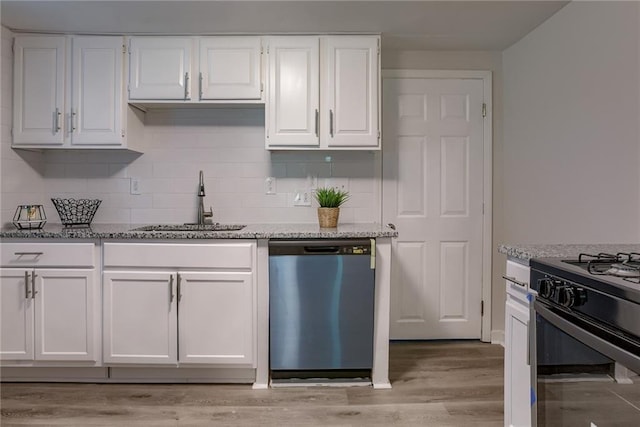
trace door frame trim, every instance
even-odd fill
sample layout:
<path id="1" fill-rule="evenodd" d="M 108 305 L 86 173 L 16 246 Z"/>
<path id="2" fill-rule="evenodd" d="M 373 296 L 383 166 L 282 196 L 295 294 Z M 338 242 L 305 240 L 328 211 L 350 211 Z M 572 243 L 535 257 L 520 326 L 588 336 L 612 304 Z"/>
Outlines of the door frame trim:
<path id="1" fill-rule="evenodd" d="M 481 341 L 491 343 L 492 293 L 492 222 L 493 215 L 492 206 L 492 178 L 493 174 L 492 163 L 492 148 L 493 144 L 492 133 L 493 126 L 492 103 L 492 72 L 488 70 L 425 70 L 409 69 L 387 70 L 383 69 L 381 74 L 382 80 L 390 78 L 399 79 L 426 79 L 430 78 L 437 79 L 475 79 L 483 81 L 483 101 L 486 105 L 486 114 L 483 129 L 483 213 L 482 274 L 482 301 L 484 301 L 484 312 L 481 318 Z M 382 217 L 383 204 L 380 202 L 380 216 Z"/>

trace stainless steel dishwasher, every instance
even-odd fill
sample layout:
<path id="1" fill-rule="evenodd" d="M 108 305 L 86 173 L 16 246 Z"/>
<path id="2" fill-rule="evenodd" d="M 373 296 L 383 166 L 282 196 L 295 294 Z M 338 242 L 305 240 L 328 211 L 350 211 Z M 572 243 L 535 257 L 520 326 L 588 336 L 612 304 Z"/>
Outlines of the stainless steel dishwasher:
<path id="1" fill-rule="evenodd" d="M 286 241 L 273 240 L 269 242 L 270 316 L 270 367 L 272 380 L 287 378 L 369 378 L 373 361 L 375 254 L 375 240 L 308 240 Z"/>

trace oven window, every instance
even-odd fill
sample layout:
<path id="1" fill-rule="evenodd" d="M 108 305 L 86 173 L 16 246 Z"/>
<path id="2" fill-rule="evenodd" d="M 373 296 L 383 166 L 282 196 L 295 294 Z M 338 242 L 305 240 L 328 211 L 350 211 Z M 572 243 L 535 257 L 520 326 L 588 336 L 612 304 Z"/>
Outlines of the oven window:
<path id="1" fill-rule="evenodd" d="M 547 321 L 540 314 L 536 312 L 536 346 L 537 426 L 632 427 L 640 426 L 640 378 L 637 373 L 632 371 L 574 338 Z"/>

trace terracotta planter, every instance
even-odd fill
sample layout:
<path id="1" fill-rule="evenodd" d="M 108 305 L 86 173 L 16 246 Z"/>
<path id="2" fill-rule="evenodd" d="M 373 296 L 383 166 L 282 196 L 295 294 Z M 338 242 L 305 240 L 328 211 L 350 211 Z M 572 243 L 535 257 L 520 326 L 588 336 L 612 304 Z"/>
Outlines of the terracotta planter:
<path id="1" fill-rule="evenodd" d="M 336 228 L 338 223 L 340 208 L 328 208 L 318 207 L 318 214 L 319 226 L 322 228 Z"/>

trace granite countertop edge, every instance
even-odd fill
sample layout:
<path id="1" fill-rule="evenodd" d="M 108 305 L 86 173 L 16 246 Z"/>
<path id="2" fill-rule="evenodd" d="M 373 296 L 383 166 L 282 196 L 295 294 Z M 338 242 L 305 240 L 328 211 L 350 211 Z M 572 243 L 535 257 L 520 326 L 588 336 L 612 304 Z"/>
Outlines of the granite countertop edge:
<path id="1" fill-rule="evenodd" d="M 498 252 L 518 261 L 523 261 L 527 264 L 530 259 L 537 258 L 546 258 L 550 257 L 557 258 L 575 258 L 581 253 L 597 254 L 602 252 L 606 253 L 629 252 L 640 252 L 640 243 L 599 243 L 595 244 L 500 244 L 498 247 Z"/>
<path id="2" fill-rule="evenodd" d="M 320 227 L 315 223 L 303 223 L 299 224 L 248 224 L 243 229 L 236 231 L 141 231 L 133 229 L 149 224 L 95 224 L 87 228 L 65 228 L 58 224 L 45 225 L 42 230 L 25 230 L 11 229 L 12 225 L 0 230 L 0 239 L 72 239 L 87 240 L 98 239 L 129 240 L 192 239 L 196 240 L 209 239 L 302 239 L 363 238 L 397 237 L 397 231 L 377 223 L 363 223 L 341 224 L 336 228 L 325 229 Z"/>

